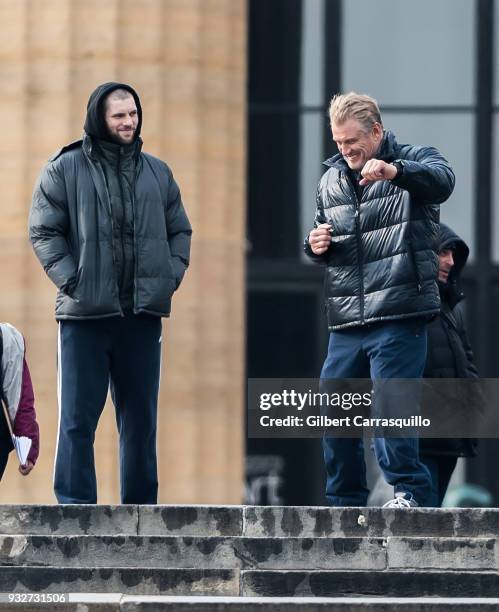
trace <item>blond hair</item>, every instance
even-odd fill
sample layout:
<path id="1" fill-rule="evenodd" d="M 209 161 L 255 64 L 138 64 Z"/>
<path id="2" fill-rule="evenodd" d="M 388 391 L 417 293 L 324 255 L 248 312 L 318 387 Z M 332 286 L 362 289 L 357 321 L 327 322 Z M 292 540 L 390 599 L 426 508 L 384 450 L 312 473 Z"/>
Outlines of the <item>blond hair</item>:
<path id="1" fill-rule="evenodd" d="M 329 108 L 329 114 L 331 125 L 334 123 L 341 124 L 350 119 L 356 119 L 363 127 L 365 131 L 370 131 L 375 122 L 382 125 L 382 121 L 378 104 L 376 100 L 369 96 L 352 92 L 335 95 L 331 100 Z"/>

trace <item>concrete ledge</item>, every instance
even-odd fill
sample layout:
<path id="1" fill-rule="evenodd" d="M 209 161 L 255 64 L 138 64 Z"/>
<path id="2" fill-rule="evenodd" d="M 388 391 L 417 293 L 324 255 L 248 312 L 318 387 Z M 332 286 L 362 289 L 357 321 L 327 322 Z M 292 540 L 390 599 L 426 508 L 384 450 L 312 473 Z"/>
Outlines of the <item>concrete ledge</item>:
<path id="1" fill-rule="evenodd" d="M 285 612 L 289 610 L 296 612 L 313 612 L 317 611 L 340 612 L 371 610 L 378 612 L 391 612 L 401 610 L 411 612 L 439 612 L 456 610 L 474 612 L 497 610 L 499 605 L 499 599 L 469 599 L 461 601 L 454 599 L 416 598 L 412 599 L 390 598 L 312 598 L 308 597 L 285 598 L 259 597 L 249 598 L 243 597 L 235 598 L 188 598 L 153 597 L 141 598 L 124 597 L 121 604 L 121 609 L 127 612 L 136 612 L 144 610 L 157 610 L 187 612 Z"/>
<path id="2" fill-rule="evenodd" d="M 138 597 L 145 595 L 251 597 L 251 605 L 259 605 L 255 597 L 387 597 L 414 596 L 495 597 L 499 592 L 499 509 L 410 509 L 212 506 L 0 506 L 0 593 L 18 592 L 29 593 L 115 593 Z M 92 602 L 98 606 L 151 605 L 146 601 L 120 600 Z M 202 602 L 198 599 L 185 605 L 219 605 L 222 601 Z M 238 605 L 249 605 L 238 599 Z"/>
<path id="3" fill-rule="evenodd" d="M 199 536 L 243 536 L 243 506 L 178 506 L 172 505 L 170 506 L 138 506 L 139 522 L 138 535 L 176 535 Z"/>
<path id="4" fill-rule="evenodd" d="M 445 569 L 450 571 L 461 570 L 489 570 L 498 568 L 497 540 L 490 538 L 414 538 L 388 538 L 388 567 L 394 569 Z"/>
<path id="5" fill-rule="evenodd" d="M 32 505 L 18 506 L 0 505 L 0 530 L 2 534 L 47 535 L 144 535 L 239 536 L 243 534 L 243 506 L 178 506 L 174 505 L 152 506 L 121 505 L 117 506 L 93 505 L 52 505 L 38 506 Z"/>
<path id="6" fill-rule="evenodd" d="M 418 508 L 406 509 L 307 507 L 278 507 L 246 506 L 244 510 L 245 526 L 244 535 L 248 537 L 385 537 L 393 536 L 448 537 L 496 537 L 499 532 L 499 509 L 464 508 L 452 509 Z"/>
<path id="7" fill-rule="evenodd" d="M 112 535 L 136 535 L 138 527 L 138 507 L 133 505 L 108 506 L 100 505 L 9 505 L 0 505 L 0 533 L 15 535 L 20 534 L 55 535 L 53 534 L 70 535 L 106 534 Z"/>
<path id="8" fill-rule="evenodd" d="M 0 566 L 53 566 L 98 568 L 103 567 L 138 567 L 231 569 L 239 568 L 284 569 L 330 569 L 381 570 L 387 567 L 386 540 L 366 538 L 267 538 L 164 536 L 0 536 Z"/>
<path id="9" fill-rule="evenodd" d="M 499 570 L 499 555 L 496 538 L 418 538 L 414 537 L 364 538 L 268 538 L 165 536 L 0 536 L 0 566 L 43 566 L 88 568 L 111 567 L 137 567 L 200 569 L 265 569 L 288 570 L 358 570 L 413 569 L 418 570 L 439 569 L 451 571 L 470 570 Z"/>
<path id="10" fill-rule="evenodd" d="M 36 593 L 41 592 L 54 593 L 120 593 L 138 595 L 207 595 L 238 596 L 240 589 L 240 573 L 235 570 L 168 569 L 106 568 L 93 569 L 58 567 L 2 567 L 0 573 L 0 593 Z"/>
<path id="11" fill-rule="evenodd" d="M 350 598 L 321 598 L 299 597 L 292 598 L 258 597 L 212 597 L 136 596 L 130 596 L 119 594 L 80 594 L 76 593 L 71 595 L 71 602 L 62 605 L 46 604 L 38 604 L 33 607 L 28 605 L 21 608 L 27 612 L 55 609 L 59 612 L 80 612 L 84 610 L 91 612 L 135 612 L 150 610 L 189 612 L 283 612 L 290 610 L 297 612 L 313 612 L 317 611 L 346 612 L 350 610 L 384 612 L 399 610 L 410 612 L 441 612 L 457 610 L 464 612 L 475 612 L 497 610 L 499 606 L 499 599 L 495 598 L 391 598 L 387 597 L 373 598 L 364 597 Z M 0 612 L 19 610 L 19 604 L 0 605 Z"/>
<path id="12" fill-rule="evenodd" d="M 496 597 L 499 592 L 499 574 L 495 572 L 400 571 L 392 570 L 378 572 L 332 571 L 288 571 L 249 570 L 241 572 L 241 596 L 257 596 L 300 597 L 304 596 L 331 597 L 354 596 L 409 597 L 447 597 L 451 595 L 458 598 L 467 597 Z"/>
<path id="13" fill-rule="evenodd" d="M 276 537 L 363 537 L 384 538 L 392 536 L 447 537 L 496 537 L 499 532 L 499 508 L 445 509 L 422 508 L 404 509 L 307 507 L 211 506 L 202 505 L 180 506 L 173 505 L 155 506 L 53 505 L 39 506 L 0 505 L 0 532 L 11 535 L 152 535 Z"/>

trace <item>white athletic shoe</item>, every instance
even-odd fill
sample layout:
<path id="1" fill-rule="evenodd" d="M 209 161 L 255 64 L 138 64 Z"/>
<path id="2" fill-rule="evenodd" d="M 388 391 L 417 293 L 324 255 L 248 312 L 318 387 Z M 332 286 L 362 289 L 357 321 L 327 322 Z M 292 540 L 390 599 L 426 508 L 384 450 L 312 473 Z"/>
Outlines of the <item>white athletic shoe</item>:
<path id="1" fill-rule="evenodd" d="M 390 500 L 383 505 L 383 508 L 406 508 L 417 507 L 418 505 L 411 494 L 399 492 L 400 493 L 396 493 L 394 499 Z"/>

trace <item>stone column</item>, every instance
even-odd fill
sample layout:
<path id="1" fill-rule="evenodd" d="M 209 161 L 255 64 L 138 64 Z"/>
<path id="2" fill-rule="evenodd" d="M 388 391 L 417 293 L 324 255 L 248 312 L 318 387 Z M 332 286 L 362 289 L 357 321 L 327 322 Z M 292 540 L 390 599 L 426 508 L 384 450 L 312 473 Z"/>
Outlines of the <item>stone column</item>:
<path id="1" fill-rule="evenodd" d="M 27 337 L 29 362 L 35 386 L 42 450 L 38 465 L 29 478 L 18 476 L 12 455 L 0 488 L 1 502 L 53 503 L 52 474 L 57 427 L 56 360 L 57 328 L 53 315 L 55 288 L 45 276 L 27 241 L 26 229 L 32 186 L 47 157 L 62 145 L 80 137 L 89 93 L 102 81 L 117 80 L 130 83 L 140 94 L 144 112 L 143 129 L 144 149 L 168 162 L 179 184 L 194 231 L 191 266 L 174 301 L 171 319 L 164 322 L 163 361 L 158 425 L 159 501 L 165 503 L 240 503 L 243 494 L 244 318 L 246 31 L 246 0 L 4 0 L 0 0 L 2 35 L 0 39 L 0 105 L 4 127 L 0 147 L 0 179 L 2 185 L 0 259 L 3 286 L 0 319 L 17 325 Z M 119 503 L 117 437 L 112 404 L 108 401 L 97 432 L 96 451 L 100 503 Z"/>

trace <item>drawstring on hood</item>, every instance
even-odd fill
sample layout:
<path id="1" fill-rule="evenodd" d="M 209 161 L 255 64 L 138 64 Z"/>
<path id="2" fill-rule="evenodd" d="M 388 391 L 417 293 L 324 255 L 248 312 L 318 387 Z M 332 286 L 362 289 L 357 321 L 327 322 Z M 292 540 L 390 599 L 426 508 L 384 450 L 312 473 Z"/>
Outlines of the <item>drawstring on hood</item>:
<path id="1" fill-rule="evenodd" d="M 96 139 L 114 143 L 108 132 L 105 120 L 104 99 L 113 91 L 119 89 L 123 89 L 129 92 L 133 97 L 137 108 L 138 118 L 138 122 L 134 137 L 134 143 L 139 138 L 142 124 L 142 110 L 139 97 L 135 90 L 127 84 L 114 82 L 107 82 L 97 87 L 90 96 L 87 106 L 87 113 L 84 125 L 84 130 L 87 134 Z"/>

